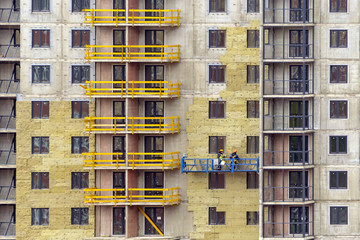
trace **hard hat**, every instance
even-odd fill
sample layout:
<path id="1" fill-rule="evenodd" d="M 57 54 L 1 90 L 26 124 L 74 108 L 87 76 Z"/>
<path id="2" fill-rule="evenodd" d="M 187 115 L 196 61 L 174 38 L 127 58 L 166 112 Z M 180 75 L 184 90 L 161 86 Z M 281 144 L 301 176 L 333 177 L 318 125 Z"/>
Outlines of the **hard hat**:
<path id="1" fill-rule="evenodd" d="M 237 151 L 238 150 L 234 150 L 235 154 Z"/>
<path id="2" fill-rule="evenodd" d="M 225 150 L 221 149 L 220 148 L 219 152 L 223 152 Z"/>

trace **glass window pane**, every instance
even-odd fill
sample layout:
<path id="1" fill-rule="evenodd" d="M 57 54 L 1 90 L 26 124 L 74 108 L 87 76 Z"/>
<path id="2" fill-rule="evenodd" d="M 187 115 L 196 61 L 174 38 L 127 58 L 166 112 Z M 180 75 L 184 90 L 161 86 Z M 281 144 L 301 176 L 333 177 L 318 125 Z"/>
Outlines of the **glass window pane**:
<path id="1" fill-rule="evenodd" d="M 218 108 L 217 117 L 220 118 L 224 118 L 225 116 L 225 102 L 218 102 Z"/>
<path id="2" fill-rule="evenodd" d="M 50 31 L 48 30 L 44 30 L 40 31 L 42 32 L 42 38 L 41 36 L 42 42 L 42 47 L 49 47 L 50 45 Z"/>
<path id="3" fill-rule="evenodd" d="M 330 47 L 337 47 L 337 31 L 330 31 L 330 39 L 331 37 L 330 42 Z"/>
<path id="4" fill-rule="evenodd" d="M 72 140 L 72 153 L 80 153 L 80 138 L 78 137 L 73 137 Z"/>
<path id="5" fill-rule="evenodd" d="M 43 173 L 42 174 L 42 184 L 41 188 L 48 189 L 49 187 L 49 173 L 45 172 Z"/>
<path id="6" fill-rule="evenodd" d="M 49 153 L 49 138 L 47 137 L 42 137 L 42 140 L 41 153 L 45 154 L 43 153 Z"/>
<path id="7" fill-rule="evenodd" d="M 225 212 L 217 212 L 217 224 L 222 225 L 226 224 L 225 223 Z"/>
<path id="8" fill-rule="evenodd" d="M 220 189 L 224 189 L 225 187 L 225 174 L 223 173 L 216 173 L 217 175 L 217 188 Z"/>
<path id="9" fill-rule="evenodd" d="M 83 225 L 87 225 L 88 223 L 88 208 L 82 208 L 81 211 L 81 224 Z"/>
<path id="10" fill-rule="evenodd" d="M 89 116 L 89 103 L 88 101 L 85 101 L 81 102 L 82 106 L 81 117 L 84 118 Z"/>
<path id="11" fill-rule="evenodd" d="M 347 118 L 347 102 L 345 101 L 340 101 L 339 103 L 338 101 L 339 113 L 339 118 Z"/>
<path id="12" fill-rule="evenodd" d="M 80 104 L 81 106 L 80 102 L 76 101 L 73 101 L 72 104 L 72 118 L 81 118 L 80 111 Z"/>
<path id="13" fill-rule="evenodd" d="M 84 153 L 89 152 L 89 138 L 87 137 L 82 137 L 81 140 L 82 140 L 81 143 L 81 153 Z"/>
<path id="14" fill-rule="evenodd" d="M 85 172 L 86 173 L 82 173 L 81 176 L 81 187 L 84 188 L 88 188 L 89 182 L 89 173 Z"/>
<path id="15" fill-rule="evenodd" d="M 336 137 L 330 137 L 330 153 L 336 153 L 337 151 L 337 147 L 335 146 L 337 146 L 336 142 L 337 142 L 336 138 L 337 139 Z"/>
<path id="16" fill-rule="evenodd" d="M 335 101 L 330 101 L 330 116 L 331 118 L 335 118 L 337 117 L 337 113 L 336 108 L 337 105 Z"/>
<path id="17" fill-rule="evenodd" d="M 210 207 L 209 210 L 209 225 L 215 225 L 217 224 L 216 217 L 216 208 L 214 207 Z"/>
<path id="18" fill-rule="evenodd" d="M 339 1 L 339 5 L 338 10 L 340 12 L 346 12 L 347 10 L 347 0 L 337 0 Z"/>
<path id="19" fill-rule="evenodd" d="M 347 31 L 339 31 L 339 47 L 347 47 Z"/>
<path id="20" fill-rule="evenodd" d="M 80 173 L 72 173 L 72 189 L 80 189 Z"/>
<path id="21" fill-rule="evenodd" d="M 90 41 L 90 31 L 86 30 L 84 30 L 83 32 L 82 30 L 81 43 L 81 47 L 85 47 L 85 45 L 89 45 Z"/>
<path id="22" fill-rule="evenodd" d="M 81 77 L 80 66 L 72 66 L 72 83 L 81 83 L 81 79 L 80 79 Z"/>
<path id="23" fill-rule="evenodd" d="M 337 188 L 337 176 L 336 172 L 330 172 L 330 188 Z"/>
<path id="24" fill-rule="evenodd" d="M 347 211 L 347 207 L 339 207 L 338 210 L 339 220 L 338 224 L 347 224 L 347 215 L 348 215 Z"/>
<path id="25" fill-rule="evenodd" d="M 49 209 L 47 208 L 43 208 L 42 211 L 42 220 L 41 218 L 42 225 L 49 225 Z"/>
<path id="26" fill-rule="evenodd" d="M 218 80 L 217 78 L 218 83 L 224 83 L 225 81 L 225 67 L 223 66 L 219 66 L 218 69 Z"/>
<path id="27" fill-rule="evenodd" d="M 215 137 L 209 137 L 209 153 L 212 154 L 216 154 L 217 152 L 217 138 Z"/>
<path id="28" fill-rule="evenodd" d="M 347 172 L 338 172 L 339 188 L 343 188 L 346 189 L 347 187 Z"/>
<path id="29" fill-rule="evenodd" d="M 226 31 L 218 31 L 218 42 L 217 47 L 225 47 Z"/>
<path id="30" fill-rule="evenodd" d="M 40 45 L 40 30 L 35 30 L 31 31 L 33 32 L 33 47 L 39 47 Z"/>
<path id="31" fill-rule="evenodd" d="M 212 47 L 217 47 L 217 32 L 216 30 L 212 30 L 210 31 L 209 32 L 209 46 Z"/>
<path id="32" fill-rule="evenodd" d="M 337 224 L 337 208 L 335 207 L 330 207 L 330 224 Z"/>
<path id="33" fill-rule="evenodd" d="M 72 33 L 72 46 L 75 47 L 80 47 L 80 31 L 78 30 L 73 30 Z"/>
<path id="34" fill-rule="evenodd" d="M 339 145 L 339 152 L 342 153 L 347 153 L 347 137 L 338 137 Z"/>
<path id="35" fill-rule="evenodd" d="M 32 189 L 39 189 L 40 187 L 40 173 L 32 173 Z"/>
<path id="36" fill-rule="evenodd" d="M 35 101 L 33 102 L 32 103 L 32 118 L 40 118 L 40 103 L 42 102 Z"/>
<path id="37" fill-rule="evenodd" d="M 40 209 L 36 208 L 32 209 L 32 225 L 40 225 Z"/>
<path id="38" fill-rule="evenodd" d="M 39 154 L 40 152 L 40 137 L 33 137 L 32 142 L 32 153 L 35 154 Z"/>
<path id="39" fill-rule="evenodd" d="M 45 119 L 49 118 L 49 101 L 46 101 L 42 102 L 42 107 L 41 118 L 45 118 Z"/>

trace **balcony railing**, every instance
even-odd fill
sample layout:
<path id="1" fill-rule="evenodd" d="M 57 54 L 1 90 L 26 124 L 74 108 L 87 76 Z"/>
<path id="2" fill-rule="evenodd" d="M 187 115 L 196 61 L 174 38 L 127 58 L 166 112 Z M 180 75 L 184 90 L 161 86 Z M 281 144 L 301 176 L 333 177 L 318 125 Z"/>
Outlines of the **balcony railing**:
<path id="1" fill-rule="evenodd" d="M 312 150 L 284 151 L 278 151 L 264 150 L 263 159 L 263 165 L 266 166 L 303 166 L 312 165 L 314 160 L 314 156 Z"/>
<path id="2" fill-rule="evenodd" d="M 0 200 L 15 200 L 16 196 L 15 191 L 16 193 L 16 188 L 12 185 L 10 186 L 0 186 Z"/>
<path id="3" fill-rule="evenodd" d="M 266 115 L 268 116 L 264 116 L 264 130 L 283 131 L 296 131 L 313 130 L 314 128 L 313 115 L 290 115 L 292 116 L 286 115 Z"/>
<path id="4" fill-rule="evenodd" d="M 159 27 L 164 26 L 179 26 L 180 14 L 180 10 L 174 10 L 152 9 L 129 9 L 127 17 L 125 9 L 84 9 L 83 11 L 86 13 L 84 22 L 87 24 L 96 25 L 110 25 L 121 26 L 128 25 L 132 26 L 147 25 L 152 25 L 157 24 Z"/>
<path id="5" fill-rule="evenodd" d="M 114 60 L 122 62 L 128 62 L 132 61 L 139 62 L 171 62 L 180 62 L 180 45 L 86 45 L 85 52 L 85 60 L 95 60 L 99 61 L 104 60 Z"/>
<path id="6" fill-rule="evenodd" d="M 140 133 L 155 133 L 164 134 L 169 133 L 173 134 L 181 132 L 180 131 L 179 115 L 174 117 L 86 117 L 84 121 L 86 124 L 85 131 L 91 133 L 133 133 L 131 134 Z"/>
<path id="7" fill-rule="evenodd" d="M 18 8 L 14 8 L 14 6 L 11 8 L 0 8 L 0 23 L 19 23 L 20 21 L 20 9 Z"/>
<path id="8" fill-rule="evenodd" d="M 276 187 L 268 186 L 270 187 L 265 186 L 263 194 L 264 198 L 264 202 L 300 202 L 309 201 L 313 200 L 313 186 L 307 186 L 303 187 L 299 186 L 283 187 Z"/>
<path id="9" fill-rule="evenodd" d="M 111 169 L 116 168 L 116 170 L 121 169 L 128 168 L 133 169 L 139 169 L 143 168 L 148 169 L 148 168 L 155 169 L 171 169 L 178 168 L 180 165 L 179 152 L 173 152 L 169 153 L 127 153 L 127 161 L 122 153 L 85 153 L 81 154 L 85 157 L 84 163 L 84 167 L 90 167 L 94 169 L 98 168 L 107 169 L 107 168 Z"/>
<path id="10" fill-rule="evenodd" d="M 280 8 L 265 8 L 264 11 L 264 23 L 267 24 L 273 24 L 277 23 L 277 24 L 281 23 L 286 24 L 296 24 L 313 23 L 314 21 L 314 9 L 312 8 L 304 7 L 306 8 L 299 7 L 301 8 L 284 8 L 278 7 Z"/>
<path id="11" fill-rule="evenodd" d="M 87 204 L 96 205 L 131 205 L 162 205 L 160 206 L 179 204 L 180 196 L 179 192 L 179 188 L 168 188 L 164 189 L 160 188 L 129 188 L 126 194 L 126 189 L 122 188 L 110 189 L 103 189 L 91 188 L 89 189 L 84 189 L 85 194 L 85 198 L 84 202 Z"/>
<path id="12" fill-rule="evenodd" d="M 224 158 L 222 163 L 219 162 L 219 159 L 215 158 L 189 158 L 183 157 L 181 160 L 181 173 L 194 172 L 207 172 L 205 173 L 212 172 L 258 172 L 258 164 L 259 158 L 236 158 L 238 159 L 230 158 Z"/>
<path id="13" fill-rule="evenodd" d="M 13 212 L 10 218 L 10 221 L 6 222 L 0 222 L 0 236 L 15 236 L 16 234 L 15 217 L 15 212 Z M 2 219 L 4 219 L 4 216 L 2 216 Z"/>
<path id="14" fill-rule="evenodd" d="M 313 88 L 313 80 L 311 79 L 299 80 L 276 80 L 264 79 L 264 95 L 301 95 L 312 94 L 314 93 Z"/>
<path id="15" fill-rule="evenodd" d="M 141 97 L 155 97 L 159 98 L 174 97 L 179 97 L 180 93 L 180 88 L 181 82 L 173 83 L 170 81 L 112 81 L 87 81 L 85 86 L 82 87 L 85 89 L 85 94 L 91 97 L 108 97 L 106 96 L 115 97 L 121 97 L 119 98 L 130 97 L 134 98 Z"/>

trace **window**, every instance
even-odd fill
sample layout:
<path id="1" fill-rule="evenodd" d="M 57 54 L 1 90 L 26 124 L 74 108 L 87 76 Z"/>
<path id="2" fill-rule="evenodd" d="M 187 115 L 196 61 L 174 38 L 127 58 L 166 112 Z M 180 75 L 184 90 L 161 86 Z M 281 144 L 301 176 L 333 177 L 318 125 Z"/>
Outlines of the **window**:
<path id="1" fill-rule="evenodd" d="M 14 11 L 19 11 L 20 9 L 20 0 L 13 0 L 13 3 Z"/>
<path id="2" fill-rule="evenodd" d="M 209 173 L 209 189 L 225 189 L 225 174 L 223 173 Z"/>
<path id="3" fill-rule="evenodd" d="M 48 65 L 39 66 L 41 65 L 37 66 L 32 66 L 32 83 L 50 83 L 50 66 Z"/>
<path id="4" fill-rule="evenodd" d="M 330 207 L 330 224 L 335 225 L 347 225 L 348 223 L 348 207 L 344 206 L 339 206 L 335 207 Z"/>
<path id="5" fill-rule="evenodd" d="M 250 13 L 259 13 L 259 0 L 247 0 L 247 12 Z"/>
<path id="6" fill-rule="evenodd" d="M 49 1 L 51 0 L 32 0 L 32 11 L 35 12 L 39 12 L 48 11 L 50 10 Z"/>
<path id="7" fill-rule="evenodd" d="M 226 8 L 226 0 L 209 0 L 209 10 L 211 13 L 218 12 L 225 12 Z"/>
<path id="8" fill-rule="evenodd" d="M 145 152 L 148 153 L 152 153 L 154 154 L 144 155 L 145 159 L 157 159 L 162 160 L 163 158 L 164 157 L 160 154 L 158 153 L 163 153 L 164 151 L 164 136 L 145 136 L 144 138 Z M 151 162 L 154 163 L 159 164 L 159 162 Z M 146 162 L 150 164 L 152 163 L 150 162 Z"/>
<path id="9" fill-rule="evenodd" d="M 225 73 L 226 67 L 223 65 L 209 65 L 209 83 L 225 83 Z"/>
<path id="10" fill-rule="evenodd" d="M 88 217 L 89 209 L 87 208 L 72 208 L 71 211 L 71 224 L 74 225 L 88 225 Z"/>
<path id="11" fill-rule="evenodd" d="M 90 0 L 72 0 L 72 12 L 82 12 L 83 9 L 89 9 L 90 7 Z"/>
<path id="12" fill-rule="evenodd" d="M 89 152 L 89 137 L 72 137 L 72 141 L 71 150 L 72 154 L 79 154 Z"/>
<path id="13" fill-rule="evenodd" d="M 89 115 L 89 102 L 87 101 L 72 101 L 72 118 L 78 119 L 88 117 Z"/>
<path id="14" fill-rule="evenodd" d="M 161 231 L 162 233 L 164 230 L 164 208 L 162 207 L 146 207 L 145 210 L 145 212 L 153 222 Z M 150 234 L 153 235 L 157 235 L 159 234 L 149 221 L 145 219 L 145 233 L 146 235 Z"/>
<path id="15" fill-rule="evenodd" d="M 309 232 L 309 207 L 290 207 L 290 234 L 304 234 L 302 233 L 308 234 Z"/>
<path id="16" fill-rule="evenodd" d="M 145 177 L 145 183 L 144 181 L 145 188 L 155 190 L 153 189 L 163 189 L 164 187 L 164 172 L 146 172 L 144 173 Z M 156 191 L 145 191 L 145 195 L 163 195 L 163 191 Z"/>
<path id="17" fill-rule="evenodd" d="M 210 207 L 209 210 L 209 225 L 225 225 L 225 212 L 218 212 L 216 211 L 216 207 Z"/>
<path id="18" fill-rule="evenodd" d="M 49 189 L 49 173 L 47 172 L 33 172 L 32 175 L 32 189 Z"/>
<path id="19" fill-rule="evenodd" d="M 247 30 L 247 47 L 250 48 L 259 48 L 259 30 Z"/>
<path id="20" fill-rule="evenodd" d="M 345 65 L 334 65 L 330 66 L 330 83 L 347 83 L 347 66 Z"/>
<path id="21" fill-rule="evenodd" d="M 259 118 L 259 101 L 247 101 L 247 118 Z"/>
<path id="22" fill-rule="evenodd" d="M 209 118 L 225 118 L 225 110 L 226 102 L 224 101 L 210 101 L 209 104 Z"/>
<path id="23" fill-rule="evenodd" d="M 292 57 L 308 57 L 309 55 L 309 48 L 308 39 L 309 33 L 308 35 L 308 30 L 290 30 L 289 32 L 290 38 L 289 51 L 289 56 Z"/>
<path id="24" fill-rule="evenodd" d="M 225 48 L 226 35 L 226 31 L 224 30 L 209 30 L 209 47 L 212 48 Z"/>
<path id="25" fill-rule="evenodd" d="M 302 21 L 302 22 L 309 21 L 309 0 L 291 0 L 290 3 L 290 20 L 291 22 Z"/>
<path id="26" fill-rule="evenodd" d="M 308 171 L 290 171 L 289 174 L 289 198 L 308 198 L 309 187 L 308 184 Z"/>
<path id="27" fill-rule="evenodd" d="M 247 218 L 247 225 L 258 225 L 258 214 L 259 216 L 258 212 L 246 212 Z"/>
<path id="28" fill-rule="evenodd" d="M 71 174 L 71 178 L 72 184 L 71 182 L 72 189 L 81 189 L 88 188 L 89 184 L 89 173 L 87 172 L 72 172 Z"/>
<path id="29" fill-rule="evenodd" d="M 50 46 L 50 30 L 32 30 L 32 47 L 35 48 L 49 48 Z"/>
<path id="30" fill-rule="evenodd" d="M 259 83 L 259 65 L 248 65 L 247 68 L 247 83 Z"/>
<path id="31" fill-rule="evenodd" d="M 45 226 L 49 225 L 49 208 L 33 208 L 31 209 L 32 213 L 32 225 L 41 225 Z"/>
<path id="32" fill-rule="evenodd" d="M 255 154 L 259 153 L 259 137 L 257 136 L 247 136 L 247 154 Z"/>
<path id="33" fill-rule="evenodd" d="M 308 163 L 309 161 L 309 151 L 308 147 L 309 143 L 308 136 L 289 136 L 289 162 L 292 163 Z"/>
<path id="34" fill-rule="evenodd" d="M 218 153 L 220 149 L 224 149 L 225 151 L 225 147 L 226 137 L 222 136 L 210 136 L 209 139 L 209 153 L 212 154 L 216 154 Z"/>
<path id="35" fill-rule="evenodd" d="M 347 189 L 347 171 L 330 171 L 330 189 Z"/>
<path id="36" fill-rule="evenodd" d="M 14 31 L 13 35 L 14 39 L 13 42 L 15 47 L 20 47 L 20 29 L 14 29 Z"/>
<path id="37" fill-rule="evenodd" d="M 48 119 L 49 117 L 49 101 L 33 101 L 32 104 L 32 118 L 35 119 Z"/>
<path id="38" fill-rule="evenodd" d="M 32 154 L 48 154 L 49 152 L 49 137 L 32 137 Z"/>
<path id="39" fill-rule="evenodd" d="M 289 124 L 290 128 L 308 128 L 309 126 L 309 101 L 290 101 L 289 106 L 289 110 L 290 114 L 289 119 Z"/>
<path id="40" fill-rule="evenodd" d="M 347 12 L 347 0 L 330 0 L 330 12 Z"/>
<path id="41" fill-rule="evenodd" d="M 72 30 L 72 47 L 75 48 L 82 48 L 86 46 L 84 45 L 89 45 L 90 41 L 90 31 L 88 30 Z"/>
<path id="42" fill-rule="evenodd" d="M 290 70 L 290 77 L 289 82 L 290 86 L 289 87 L 289 91 L 293 93 L 298 92 L 305 93 L 309 92 L 309 65 L 304 65 L 306 66 L 300 65 L 291 65 L 289 66 Z"/>
<path id="43" fill-rule="evenodd" d="M 346 154 L 347 152 L 347 136 L 330 136 L 330 154 Z"/>
<path id="44" fill-rule="evenodd" d="M 125 208 L 123 207 L 114 207 L 113 210 L 113 235 L 125 235 Z"/>
<path id="45" fill-rule="evenodd" d="M 124 160 L 126 156 L 125 145 L 125 136 L 113 136 L 113 154 L 114 152 L 113 158 L 114 160 L 119 159 L 120 159 Z M 123 153 L 120 155 L 116 153 L 118 153 Z M 119 161 L 122 162 L 124 161 Z"/>
<path id="46" fill-rule="evenodd" d="M 347 101 L 330 101 L 330 118 L 338 118 L 343 119 L 347 118 Z"/>
<path id="47" fill-rule="evenodd" d="M 255 172 L 247 172 L 247 179 L 246 181 L 247 189 L 258 189 L 259 187 L 259 177 L 257 173 Z"/>
<path id="48" fill-rule="evenodd" d="M 90 66 L 72 66 L 72 83 L 75 84 L 81 83 L 85 83 L 85 82 L 90 80 Z"/>
<path id="49" fill-rule="evenodd" d="M 330 47 L 333 48 L 347 48 L 347 30 L 330 30 Z"/>

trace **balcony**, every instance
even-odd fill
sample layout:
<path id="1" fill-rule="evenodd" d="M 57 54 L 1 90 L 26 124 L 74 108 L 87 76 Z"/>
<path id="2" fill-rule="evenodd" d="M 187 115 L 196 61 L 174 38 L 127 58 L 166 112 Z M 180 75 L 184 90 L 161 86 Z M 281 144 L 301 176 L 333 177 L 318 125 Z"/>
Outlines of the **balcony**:
<path id="1" fill-rule="evenodd" d="M 104 134 L 108 133 L 111 134 L 128 133 L 135 134 L 139 133 L 168 134 L 172 134 L 179 133 L 180 129 L 179 116 L 173 117 L 86 117 L 84 121 L 86 123 L 85 132 L 92 133 Z"/>
<path id="2" fill-rule="evenodd" d="M 93 60 L 97 62 L 122 62 L 120 63 L 129 62 L 154 62 L 158 63 L 171 62 L 180 62 L 180 45 L 86 45 L 85 50 L 85 60 Z"/>
<path id="3" fill-rule="evenodd" d="M 16 164 L 16 151 L 15 138 L 15 134 L 0 134 L 0 143 L 1 141 L 2 145 L 0 148 L 0 168 L 15 168 Z"/>
<path id="4" fill-rule="evenodd" d="M 313 0 L 310 0 L 310 7 L 309 4 L 309 0 L 305 1 L 297 1 L 285 0 L 287 1 L 277 1 L 269 2 L 269 6 L 264 8 L 264 25 L 277 24 L 309 24 L 314 23 L 314 17 Z M 290 5 L 289 2 L 290 1 Z"/>
<path id="5" fill-rule="evenodd" d="M 0 11 L 0 25 L 3 24 L 9 25 L 14 24 L 19 25 L 20 19 L 20 11 L 19 2 L 21 1 L 12 1 L 8 0 L 7 3 L 4 0 L 1 4 Z"/>
<path id="6" fill-rule="evenodd" d="M 236 159 L 232 158 L 223 158 L 224 162 L 220 165 L 218 158 L 189 158 L 183 157 L 181 160 L 181 173 L 196 172 L 206 172 L 204 173 L 214 172 L 258 172 L 258 164 L 259 158 L 240 158 Z"/>
<path id="7" fill-rule="evenodd" d="M 180 93 L 180 87 L 181 83 L 177 82 L 173 83 L 169 81 L 111 81 L 87 81 L 85 86 L 82 87 L 85 89 L 85 94 L 90 97 L 101 98 L 164 98 L 168 98 L 179 97 Z"/>
<path id="8" fill-rule="evenodd" d="M 2 220 L 0 220 L 0 239 L 15 239 L 16 232 L 15 219 L 15 209 L 12 209 L 12 213 L 8 211 L 11 209 L 4 209 L 9 207 L 3 206 L 4 207 L 0 207 L 0 212 L 5 213 L 5 212 L 7 213 L 2 215 Z"/>
<path id="9" fill-rule="evenodd" d="M 179 26 L 180 14 L 180 10 L 174 10 L 152 9 L 129 9 L 127 15 L 125 9 L 84 9 L 85 15 L 85 24 L 90 24 L 93 26 L 157 26 L 161 27 L 168 26 Z"/>
<path id="10" fill-rule="evenodd" d="M 122 153 L 85 153 L 81 154 L 85 157 L 84 164 L 84 168 L 101 169 L 133 169 L 131 170 L 140 169 L 158 169 L 164 170 L 178 168 L 180 165 L 179 152 L 173 152 L 169 153 L 127 153 L 127 161 Z"/>
<path id="11" fill-rule="evenodd" d="M 166 189 L 156 188 L 130 188 L 126 190 L 125 188 L 107 189 L 102 189 L 92 188 L 90 189 L 84 189 L 85 195 L 85 199 L 83 203 L 93 205 L 101 205 L 120 206 L 131 205 L 129 206 L 138 205 L 165 206 L 178 205 L 180 200 L 179 188 L 170 188 Z M 127 192 L 127 194 L 124 193 Z"/>
<path id="12" fill-rule="evenodd" d="M 0 203 L 5 204 L 15 204 L 16 194 L 15 195 L 16 189 L 13 185 L 13 182 L 11 186 L 0 186 Z"/>
<path id="13" fill-rule="evenodd" d="M 16 98 L 16 94 L 19 93 L 20 73 L 20 64 L 18 63 L 2 63 L 0 66 L 0 71 L 2 74 L 0 78 L 0 97 L 11 98 L 9 97 Z"/>

